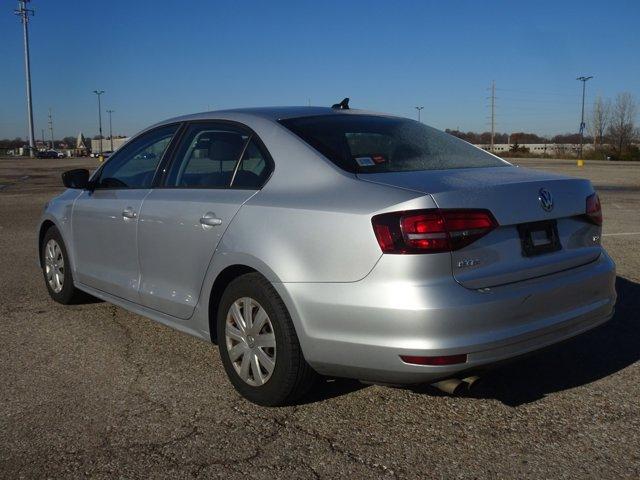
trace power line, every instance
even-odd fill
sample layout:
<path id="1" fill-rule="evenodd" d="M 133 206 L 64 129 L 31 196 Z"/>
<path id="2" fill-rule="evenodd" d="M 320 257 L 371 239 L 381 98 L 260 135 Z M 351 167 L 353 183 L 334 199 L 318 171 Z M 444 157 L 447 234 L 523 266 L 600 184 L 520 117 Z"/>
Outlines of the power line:
<path id="1" fill-rule="evenodd" d="M 19 16 L 23 25 L 24 52 L 25 68 L 27 105 L 28 115 L 28 131 L 30 156 L 34 157 L 35 144 L 33 118 L 31 80 L 28 27 L 29 17 L 34 15 L 34 10 L 27 8 L 27 3 L 31 0 L 19 0 L 18 7 L 14 12 L 17 16 Z"/>
<path id="2" fill-rule="evenodd" d="M 532 95 L 555 96 L 564 96 L 573 95 L 573 92 L 565 92 L 567 93 L 558 92 L 533 91 L 525 90 L 513 89 L 497 88 L 498 92 L 503 92 L 518 93 L 528 95 Z"/>

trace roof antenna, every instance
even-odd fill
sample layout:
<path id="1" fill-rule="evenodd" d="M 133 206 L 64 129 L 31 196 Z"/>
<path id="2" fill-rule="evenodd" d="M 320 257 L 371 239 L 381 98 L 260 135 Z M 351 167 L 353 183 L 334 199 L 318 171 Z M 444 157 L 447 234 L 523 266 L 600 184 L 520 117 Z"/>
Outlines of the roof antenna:
<path id="1" fill-rule="evenodd" d="M 339 103 L 332 105 L 331 109 L 348 110 L 349 108 L 349 97 L 345 98 Z"/>

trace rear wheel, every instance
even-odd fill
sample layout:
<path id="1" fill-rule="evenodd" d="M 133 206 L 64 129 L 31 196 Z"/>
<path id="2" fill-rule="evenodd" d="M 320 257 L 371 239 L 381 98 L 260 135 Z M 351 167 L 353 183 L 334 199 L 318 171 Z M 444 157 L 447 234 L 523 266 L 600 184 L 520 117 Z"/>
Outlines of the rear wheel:
<path id="1" fill-rule="evenodd" d="M 73 280 L 65 245 L 57 228 L 52 226 L 47 231 L 44 236 L 41 246 L 42 269 L 45 281 L 49 294 L 54 301 L 63 304 L 70 304 L 75 302 L 82 296 L 82 292 L 76 289 L 73 284 Z"/>
<path id="2" fill-rule="evenodd" d="M 243 396 L 254 403 L 267 406 L 274 406 L 288 404 L 294 402 L 307 392 L 312 385 L 316 374 L 304 359 L 294 327 L 286 307 L 272 285 L 263 277 L 255 272 L 242 276 L 231 282 L 223 294 L 218 311 L 217 324 L 217 336 L 222 362 L 229 378 L 237 391 Z"/>

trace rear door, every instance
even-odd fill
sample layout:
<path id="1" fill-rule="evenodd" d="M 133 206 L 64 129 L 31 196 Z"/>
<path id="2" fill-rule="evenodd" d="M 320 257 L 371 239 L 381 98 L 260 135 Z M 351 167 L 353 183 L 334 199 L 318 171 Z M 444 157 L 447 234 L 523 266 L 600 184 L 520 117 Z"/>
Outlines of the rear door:
<path id="1" fill-rule="evenodd" d="M 109 160 L 97 174 L 94 190 L 85 190 L 75 202 L 72 211 L 71 225 L 76 262 L 75 266 L 78 282 L 133 302 L 138 302 L 139 273 L 137 251 L 137 237 L 138 219 L 142 203 L 149 192 L 159 163 L 179 125 L 168 125 L 146 132 L 131 141 Z"/>
<path id="2" fill-rule="evenodd" d="M 270 159 L 251 132 L 241 126 L 212 122 L 198 122 L 190 125 L 185 132 L 162 182 L 146 197 L 141 211 L 138 236 L 141 274 L 140 297 L 143 305 L 181 319 L 190 318 L 198 300 L 206 271 L 220 239 L 242 205 L 258 191 L 268 176 L 271 166 Z"/>

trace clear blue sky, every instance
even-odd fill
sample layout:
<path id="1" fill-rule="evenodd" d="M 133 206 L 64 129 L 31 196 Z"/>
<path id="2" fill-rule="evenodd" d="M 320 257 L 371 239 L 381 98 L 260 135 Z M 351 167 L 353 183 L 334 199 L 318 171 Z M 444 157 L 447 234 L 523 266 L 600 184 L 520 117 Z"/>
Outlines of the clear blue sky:
<path id="1" fill-rule="evenodd" d="M 326 1 L 176 1 L 109 1 L 33 0 L 36 15 L 30 24 L 35 128 L 38 139 L 46 125 L 47 107 L 53 108 L 56 136 L 97 134 L 96 88 L 105 90 L 102 107 L 114 109 L 114 134 L 132 134 L 149 124 L 174 115 L 220 108 L 275 105 L 329 105 L 348 95 L 353 106 L 415 117 L 414 105 L 424 105 L 423 121 L 437 127 L 479 131 L 488 130 L 488 87 L 493 79 L 497 86 L 497 130 L 510 132 L 523 130 L 546 134 L 576 131 L 579 123 L 580 85 L 574 78 L 581 73 L 596 76 L 588 84 L 588 104 L 598 95 L 612 97 L 619 91 L 630 91 L 640 100 L 640 0 L 511 2 L 507 1 Z M 21 25 L 12 12 L 17 2 L 0 0 L 0 138 L 26 136 L 26 123 Z"/>

